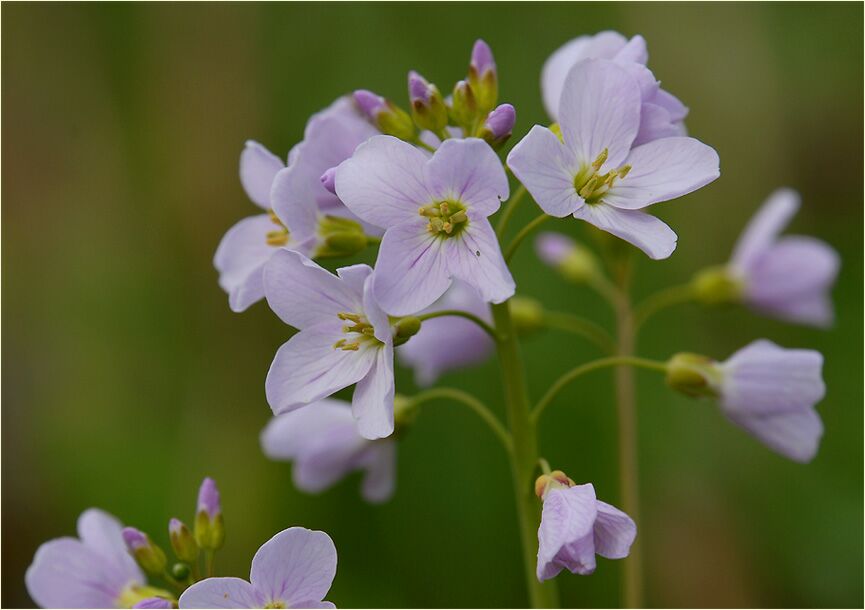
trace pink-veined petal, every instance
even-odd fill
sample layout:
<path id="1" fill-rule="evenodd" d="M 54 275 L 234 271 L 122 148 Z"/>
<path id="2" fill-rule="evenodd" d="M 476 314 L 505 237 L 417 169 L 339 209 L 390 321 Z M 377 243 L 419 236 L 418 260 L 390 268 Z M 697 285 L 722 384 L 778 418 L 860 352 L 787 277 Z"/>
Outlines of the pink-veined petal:
<path id="1" fill-rule="evenodd" d="M 635 522 L 624 512 L 602 501 L 597 501 L 597 516 L 594 526 L 594 544 L 596 553 L 608 559 L 620 559 L 627 556 L 636 536 L 637 531 Z"/>
<path id="2" fill-rule="evenodd" d="M 612 206 L 601 203 L 592 205 L 586 205 L 574 212 L 575 217 L 586 221 L 630 243 L 644 251 L 651 258 L 657 260 L 669 257 L 676 248 L 677 236 L 664 222 L 653 216 L 640 211 L 619 209 Z"/>
<path id="3" fill-rule="evenodd" d="M 470 211 L 468 226 L 460 235 L 445 240 L 445 247 L 448 269 L 452 277 L 458 278 L 472 286 L 480 293 L 481 299 L 487 302 L 500 303 L 510 298 L 515 293 L 515 283 L 502 254 L 494 230 L 487 219 Z"/>
<path id="4" fill-rule="evenodd" d="M 240 158 L 240 179 L 243 187 L 250 199 L 260 207 L 266 210 L 271 208 L 270 196 L 272 184 L 277 173 L 286 166 L 281 159 L 274 155 L 258 142 L 248 140 Z"/>
<path id="5" fill-rule="evenodd" d="M 823 433 L 823 424 L 815 409 L 809 408 L 804 410 L 765 415 L 730 415 L 730 420 L 748 432 L 776 452 L 796 462 L 805 463 L 809 462 L 816 456 Z"/>
<path id="6" fill-rule="evenodd" d="M 364 438 L 371 439 L 383 438 L 392 435 L 394 427 L 394 390 L 393 347 L 390 340 L 382 346 L 375 348 L 375 361 L 366 376 L 358 382 L 353 396 L 352 405 L 353 414 L 357 422 L 358 431 Z"/>
<path id="7" fill-rule="evenodd" d="M 508 198 L 509 188 L 507 177 L 497 155 L 485 141 L 475 138 L 446 140 L 426 165 L 424 170 L 427 188 L 437 201 L 446 200 L 459 201 L 485 216 L 493 214 L 500 206 L 501 200 Z"/>
<path id="8" fill-rule="evenodd" d="M 289 607 L 294 607 L 297 602 L 322 600 L 329 590 L 336 572 L 337 562 L 337 553 L 333 541 L 326 533 L 294 526 L 277 534 L 262 546 L 253 557 L 250 581 L 258 593 L 268 600 L 282 601 Z"/>

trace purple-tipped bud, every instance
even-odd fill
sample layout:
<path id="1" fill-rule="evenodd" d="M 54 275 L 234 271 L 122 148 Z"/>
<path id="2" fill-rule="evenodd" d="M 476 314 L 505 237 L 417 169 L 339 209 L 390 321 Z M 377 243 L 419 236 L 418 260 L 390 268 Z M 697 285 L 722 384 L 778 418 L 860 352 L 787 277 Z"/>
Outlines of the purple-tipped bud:
<path id="1" fill-rule="evenodd" d="M 125 527 L 122 531 L 122 535 L 125 543 L 129 551 L 133 553 L 139 549 L 149 545 L 149 540 L 146 534 L 136 528 L 130 527 Z"/>
<path id="2" fill-rule="evenodd" d="M 183 561 L 193 563 L 197 560 L 199 553 L 199 549 L 191 532 L 187 526 L 181 521 L 173 517 L 169 523 L 169 536 L 172 547 L 176 556 Z"/>
<path id="3" fill-rule="evenodd" d="M 388 100 L 368 90 L 356 90 L 353 94 L 353 98 L 358 108 L 378 130 L 385 134 L 394 136 L 407 141 L 414 141 L 416 134 L 416 130 L 411 118 L 406 112 Z"/>
<path id="4" fill-rule="evenodd" d="M 208 477 L 203 480 L 200 488 L 198 498 L 198 512 L 204 511 L 209 517 L 213 517 L 221 512 L 220 497 L 218 489 L 215 482 L 212 478 Z"/>
<path id="5" fill-rule="evenodd" d="M 325 171 L 320 178 L 321 183 L 323 187 L 331 193 L 336 194 L 335 185 L 335 181 L 336 167 L 332 167 Z"/>
<path id="6" fill-rule="evenodd" d="M 575 283 L 582 283 L 590 280 L 598 273 L 599 263 L 590 250 L 566 236 L 558 233 L 544 232 L 537 239 L 535 243 L 536 251 L 539 257 L 543 262 L 559 271 L 565 278 Z"/>
<path id="7" fill-rule="evenodd" d="M 467 135 L 473 135 L 468 132 L 475 123 L 478 116 L 478 108 L 473 91 L 469 83 L 465 80 L 461 80 L 456 83 L 454 88 L 450 103 L 451 117 L 454 123 L 462 127 Z"/>
<path id="8" fill-rule="evenodd" d="M 194 538 L 199 548 L 207 550 L 218 550 L 224 542 L 224 524 L 221 509 L 219 492 L 214 480 L 208 477 L 201 484 L 198 497 L 198 507 L 194 527 Z"/>
<path id="9" fill-rule="evenodd" d="M 413 118 L 416 125 L 422 129 L 429 130 L 437 134 L 441 133 L 447 125 L 448 121 L 447 110 L 440 92 L 437 87 L 424 79 L 421 75 L 414 71 L 409 71 L 408 88 Z"/>
<path id="10" fill-rule="evenodd" d="M 378 114 L 383 110 L 387 108 L 387 102 L 384 98 L 368 90 L 356 90 L 353 95 L 354 100 L 360 110 L 366 115 L 368 119 L 374 122 Z"/>
<path id="11" fill-rule="evenodd" d="M 480 132 L 480 136 L 490 144 L 494 148 L 500 147 L 511 135 L 515 123 L 516 117 L 515 110 L 513 106 L 509 104 L 502 104 L 496 108 L 488 115 Z"/>
<path id="12" fill-rule="evenodd" d="M 135 528 L 127 527 L 122 530 L 122 536 L 129 552 L 143 569 L 150 574 L 161 575 L 164 571 L 167 563 L 167 559 L 163 550 L 153 543 L 146 534 Z"/>
<path id="13" fill-rule="evenodd" d="M 498 97 L 498 84 L 496 67 L 491 49 L 483 40 L 479 40 L 475 43 L 472 53 L 469 71 L 469 81 L 476 97 L 480 112 L 485 113 L 489 112 L 495 107 Z"/>
<path id="14" fill-rule="evenodd" d="M 474 45 L 471 56 L 470 66 L 480 78 L 488 71 L 496 72 L 496 66 L 491 49 L 487 43 L 479 38 Z"/>
<path id="15" fill-rule="evenodd" d="M 429 103 L 431 92 L 433 86 L 418 73 L 414 71 L 409 71 L 408 82 L 409 95 L 412 105 L 418 102 L 425 104 Z"/>

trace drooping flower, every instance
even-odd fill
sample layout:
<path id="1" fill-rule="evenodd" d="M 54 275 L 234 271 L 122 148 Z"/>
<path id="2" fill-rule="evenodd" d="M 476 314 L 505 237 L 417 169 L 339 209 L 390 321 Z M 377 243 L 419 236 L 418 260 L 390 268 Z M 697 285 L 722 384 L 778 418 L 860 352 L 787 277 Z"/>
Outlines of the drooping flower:
<path id="1" fill-rule="evenodd" d="M 838 274 L 840 262 L 837 252 L 822 240 L 803 236 L 777 237 L 799 208 L 800 200 L 799 194 L 790 189 L 779 189 L 770 196 L 746 228 L 735 247 L 732 258 L 727 269 L 739 287 L 742 300 L 754 309 L 785 320 L 818 326 L 830 326 L 834 317 L 829 291 Z"/>
<path id="2" fill-rule="evenodd" d="M 336 572 L 337 554 L 332 540 L 326 533 L 293 526 L 275 535 L 258 550 L 252 560 L 249 582 L 239 578 L 229 577 L 211 577 L 195 583 L 182 594 L 179 600 L 179 608 L 334 608 L 333 603 L 322 600 L 329 590 Z"/>
<path id="3" fill-rule="evenodd" d="M 566 79 L 571 69 L 584 59 L 609 59 L 625 69 L 639 82 L 641 94 L 641 107 L 640 128 L 635 140 L 635 145 L 666 137 L 683 136 L 687 133 L 683 124 L 689 110 L 676 97 L 661 88 L 649 69 L 645 67 L 648 57 L 646 43 L 642 36 L 636 35 L 629 40 L 617 32 L 606 31 L 590 36 L 582 36 L 570 41 L 558 49 L 547 59 L 542 70 L 541 81 L 542 97 L 549 116 L 555 121 L 559 119 L 559 106 Z"/>
<path id="4" fill-rule="evenodd" d="M 147 586 L 145 577 L 135 560 L 129 555 L 122 533 L 122 526 L 119 521 L 107 513 L 98 509 L 88 509 L 79 516 L 77 527 L 79 538 L 65 537 L 49 541 L 39 547 L 25 577 L 26 587 L 33 600 L 42 608 L 129 608 L 146 598 L 164 595 L 170 598 L 170 593 Z"/>
<path id="5" fill-rule="evenodd" d="M 445 372 L 482 362 L 493 352 L 494 344 L 489 335 L 471 321 L 460 317 L 440 317 L 424 321 L 420 331 L 407 343 L 396 349 L 398 360 L 414 369 L 416 383 L 421 386 L 430 386 Z M 460 280 L 455 281 L 442 297 L 423 313 L 447 310 L 462 310 L 473 314 L 487 322 L 491 322 L 490 306 L 482 300 L 475 289 Z"/>
<path id="6" fill-rule="evenodd" d="M 824 428 L 814 406 L 825 396 L 825 386 L 822 377 L 823 356 L 817 351 L 804 349 L 785 349 L 767 340 L 758 340 L 739 350 L 724 362 L 715 362 L 703 356 L 692 354 L 677 354 L 668 363 L 667 381 L 670 386 L 691 396 L 708 396 L 717 398 L 726 417 L 775 451 L 797 462 L 809 462 L 816 454 Z"/>
<path id="7" fill-rule="evenodd" d="M 362 495 L 369 502 L 377 503 L 387 501 L 394 492 L 396 461 L 396 443 L 393 438 L 369 440 L 359 435 L 349 404 L 339 400 L 323 399 L 297 410 L 274 417 L 262 432 L 261 443 L 264 452 L 270 459 L 294 462 L 293 479 L 297 488 L 308 493 L 319 493 L 353 471 L 363 471 Z"/>
<path id="8" fill-rule="evenodd" d="M 343 202 L 359 217 L 386 229 L 378 255 L 374 285 L 374 295 L 384 310 L 393 315 L 412 314 L 430 305 L 447 290 L 453 278 L 462 279 L 477 289 L 485 301 L 500 303 L 514 294 L 515 286 L 487 217 L 495 212 L 508 194 L 508 182 L 500 162 L 490 147 L 480 139 L 446 140 L 431 158 L 416 148 L 393 137 L 377 136 L 360 146 L 352 157 L 339 166 L 336 177 L 336 190 Z"/>
<path id="9" fill-rule="evenodd" d="M 559 470 L 542 476 L 536 482 L 536 491 L 543 501 L 541 522 L 538 532 L 539 546 L 536 576 L 540 582 L 556 577 L 564 568 L 575 574 L 588 575 L 596 570 L 596 554 L 609 559 L 620 559 L 626 557 L 636 536 L 636 525 L 628 515 L 612 506 L 597 500 L 593 484 L 577 485 Z"/>
<path id="10" fill-rule="evenodd" d="M 284 166 L 283 162 L 260 144 L 250 140 L 246 144 L 240 158 L 240 180 L 250 200 L 268 213 L 245 218 L 233 226 L 221 240 L 214 257 L 214 265 L 219 272 L 219 285 L 229 294 L 229 304 L 232 311 L 240 312 L 264 297 L 262 274 L 264 265 L 278 248 L 286 247 L 304 250 L 305 246 L 289 234 L 281 218 L 272 209 L 270 194 L 274 177 Z"/>
<path id="11" fill-rule="evenodd" d="M 333 275 L 299 253 L 283 250 L 272 259 L 265 270 L 265 290 L 269 305 L 282 320 L 300 331 L 279 348 L 267 376 L 266 395 L 274 414 L 279 415 L 329 396 L 341 389 L 356 383 L 352 405 L 359 431 L 364 437 L 372 439 L 388 436 L 393 432 L 393 331 L 387 316 L 373 297 L 371 268 L 365 264 L 341 268 Z"/>
<path id="12" fill-rule="evenodd" d="M 632 148 L 640 125 L 640 86 L 624 68 L 609 60 L 584 60 L 571 70 L 566 81 L 559 110 L 560 116 L 561 139 L 549 129 L 536 125 L 508 155 L 508 165 L 547 214 L 558 217 L 571 214 L 635 245 L 653 259 L 667 258 L 675 248 L 677 236 L 666 224 L 641 210 L 653 204 L 682 196 L 708 184 L 719 176 L 718 155 L 713 149 L 693 138 L 672 137 L 655 140 Z"/>

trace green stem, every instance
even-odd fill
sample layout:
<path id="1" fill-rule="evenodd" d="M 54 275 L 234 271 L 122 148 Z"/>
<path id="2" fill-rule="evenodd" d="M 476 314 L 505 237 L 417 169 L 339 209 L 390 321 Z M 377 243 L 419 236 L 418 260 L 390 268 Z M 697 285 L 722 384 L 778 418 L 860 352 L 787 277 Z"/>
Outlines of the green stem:
<path id="1" fill-rule="evenodd" d="M 538 459 L 538 464 L 544 474 L 550 475 L 551 469 L 548 461 L 542 457 Z"/>
<path id="2" fill-rule="evenodd" d="M 533 477 L 538 460 L 536 430 L 530 415 L 529 404 L 524 372 L 509 308 L 509 302 L 492 305 L 493 316 L 500 339 L 497 346 L 501 366 L 506 406 L 513 444 L 511 455 L 511 465 L 519 526 L 521 536 L 526 580 L 531 605 L 535 608 L 558 607 L 558 593 L 554 581 L 539 582 L 535 576 L 538 543 L 537 532 L 540 521 L 540 505 L 533 491 Z"/>
<path id="3" fill-rule="evenodd" d="M 473 322 L 485 331 L 494 341 L 498 341 L 499 337 L 496 329 L 479 317 L 469 312 L 458 310 L 439 310 L 441 311 L 430 312 L 416 317 L 422 322 L 431 319 L 440 317 L 453 316 L 461 317 L 469 320 Z"/>
<path id="4" fill-rule="evenodd" d="M 410 404 L 418 406 L 426 402 L 437 399 L 449 399 L 463 404 L 479 415 L 496 435 L 508 453 L 512 453 L 512 441 L 511 436 L 499 420 L 485 404 L 470 394 L 455 388 L 437 387 L 417 394 L 410 398 Z"/>
<path id="5" fill-rule="evenodd" d="M 436 149 L 422 141 L 419 137 L 416 137 L 413 143 L 418 146 L 427 150 L 427 151 L 435 153 Z"/>
<path id="6" fill-rule="evenodd" d="M 600 369 L 612 367 L 637 367 L 659 371 L 666 371 L 666 365 L 658 361 L 630 356 L 611 356 L 586 363 L 576 367 L 561 376 L 538 402 L 532 412 L 532 421 L 537 422 L 545 410 L 565 387 L 584 374 Z"/>
<path id="7" fill-rule="evenodd" d="M 544 323 L 548 328 L 560 330 L 583 336 L 596 344 L 603 351 L 607 353 L 614 353 L 616 350 L 616 344 L 612 337 L 600 326 L 586 319 L 566 313 L 548 311 L 544 311 L 543 318 Z"/>
<path id="8" fill-rule="evenodd" d="M 208 578 L 213 576 L 213 570 L 214 558 L 215 552 L 211 550 L 205 550 L 205 572 Z"/>
<path id="9" fill-rule="evenodd" d="M 381 243 L 382 239 L 381 237 L 376 236 L 366 235 L 367 245 L 378 245 Z"/>
<path id="10" fill-rule="evenodd" d="M 541 214 L 526 225 L 520 230 L 508 246 L 504 256 L 506 262 L 509 262 L 524 239 L 543 223 L 552 217 L 545 214 Z"/>
<path id="11" fill-rule="evenodd" d="M 692 284 L 684 284 L 666 288 L 650 296 L 636 306 L 633 311 L 633 320 L 634 332 L 636 333 L 643 324 L 652 316 L 666 308 L 679 304 L 694 300 L 694 289 Z"/>
<path id="12" fill-rule="evenodd" d="M 498 220 L 496 227 L 496 233 L 500 240 L 509 222 L 520 202 L 527 192 L 526 186 L 521 185 L 509 199 L 506 204 L 501 216 Z"/>

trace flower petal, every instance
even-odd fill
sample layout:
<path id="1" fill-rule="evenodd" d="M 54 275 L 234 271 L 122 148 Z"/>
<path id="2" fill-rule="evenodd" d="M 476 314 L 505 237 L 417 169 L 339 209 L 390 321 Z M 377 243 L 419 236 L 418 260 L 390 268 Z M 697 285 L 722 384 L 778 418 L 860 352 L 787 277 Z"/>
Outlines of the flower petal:
<path id="1" fill-rule="evenodd" d="M 496 303 L 501 303 L 513 296 L 515 289 L 515 283 L 500 249 L 496 235 L 488 220 L 480 215 L 470 211 L 468 227 L 459 235 L 445 240 L 445 247 L 448 269 L 452 277 L 459 278 L 479 291 L 482 301 Z"/>
<path id="2" fill-rule="evenodd" d="M 523 184 L 544 212 L 555 217 L 563 217 L 572 213 L 584 203 L 577 193 L 574 184 L 574 179 L 580 169 L 577 161 L 556 135 L 547 128 L 536 125 L 530 131 L 509 153 L 507 163 L 515 175 Z"/>
<path id="3" fill-rule="evenodd" d="M 250 579 L 257 592 L 268 600 L 283 601 L 289 607 L 294 607 L 296 602 L 322 600 L 329 590 L 336 572 L 337 562 L 337 553 L 332 540 L 326 533 L 293 526 L 275 535 L 258 550 L 253 558 Z"/>
<path id="4" fill-rule="evenodd" d="M 626 70 L 612 61 L 599 59 L 581 61 L 569 73 L 565 82 L 559 109 L 559 121 L 565 143 L 573 153 L 580 165 L 590 165 L 605 149 L 609 152 L 602 170 L 618 167 L 624 161 L 638 132 L 640 121 L 641 98 L 639 85 Z"/>
<path id="5" fill-rule="evenodd" d="M 251 584 L 243 579 L 232 577 L 212 577 L 197 582 L 184 591 L 178 601 L 179 608 L 184 609 L 213 608 L 262 608 L 269 601 L 259 594 Z"/>
<path id="6" fill-rule="evenodd" d="M 329 396 L 339 390 L 357 382 L 367 374 L 375 360 L 375 350 L 368 347 L 369 342 L 363 343 L 357 352 L 335 348 L 334 344 L 340 339 L 346 338 L 340 322 L 337 320 L 316 325 L 302 330 L 279 348 L 268 373 L 265 386 L 268 403 L 275 414 L 280 414 Z"/>
<path id="7" fill-rule="evenodd" d="M 622 209 L 639 209 L 655 203 L 679 197 L 698 189 L 719 177 L 719 159 L 716 151 L 696 139 L 684 137 L 670 137 L 646 143 L 633 149 L 625 160 L 632 168 L 625 178 L 618 180 L 603 198 L 604 202 Z"/>
<path id="8" fill-rule="evenodd" d="M 429 191 L 436 200 L 458 200 L 486 217 L 492 214 L 500 207 L 501 200 L 508 198 L 509 188 L 507 177 L 497 155 L 487 143 L 477 138 L 448 139 L 439 148 L 424 169 L 425 180 Z"/>
<path id="9" fill-rule="evenodd" d="M 677 236 L 665 223 L 653 216 L 640 211 L 619 209 L 612 206 L 601 203 L 592 205 L 586 205 L 574 212 L 574 217 L 584 220 L 630 243 L 644 251 L 651 258 L 657 260 L 669 257 L 676 247 Z"/>
<path id="10" fill-rule="evenodd" d="M 345 428 L 354 429 L 354 419 L 351 414 L 350 405 L 344 401 L 332 399 L 323 399 L 304 407 L 272 418 L 261 434 L 261 443 L 263 451 L 270 459 L 292 461 L 317 448 L 320 438 L 327 435 L 331 430 Z"/>
<path id="11" fill-rule="evenodd" d="M 392 136 L 378 135 L 359 146 L 351 158 L 339 165 L 336 174 L 336 189 L 339 197 L 351 211 L 364 220 L 378 226 L 386 228 L 418 218 L 418 208 L 433 200 L 424 183 L 424 167 L 428 159 L 419 149 Z"/>
<path id="12" fill-rule="evenodd" d="M 365 463 L 367 471 L 362 484 L 362 494 L 365 500 L 372 503 L 381 503 L 390 499 L 394 491 L 396 480 L 396 454 L 397 450 L 396 443 L 391 441 L 378 441 L 367 451 Z"/>
<path id="13" fill-rule="evenodd" d="M 811 408 L 800 411 L 788 412 L 759 416 L 730 415 L 731 420 L 761 441 L 771 449 L 792 460 L 802 463 L 810 462 L 816 455 L 823 432 L 823 424 L 815 409 Z"/>
<path id="14" fill-rule="evenodd" d="M 264 275 L 265 292 L 269 306 L 285 323 L 299 329 L 303 329 L 319 323 L 337 321 L 339 312 L 359 313 L 363 311 L 362 294 L 353 290 L 351 283 L 342 280 L 303 255 L 293 251 L 282 249 L 276 252 L 265 266 Z"/>
<path id="15" fill-rule="evenodd" d="M 641 107 L 641 115 L 640 128 L 634 142 L 635 147 L 658 139 L 682 136 L 681 124 L 672 120 L 668 111 L 664 108 L 658 105 L 651 103 L 643 103 Z"/>
<path id="16" fill-rule="evenodd" d="M 366 278 L 362 291 L 363 291 L 364 312 L 369 322 L 373 325 L 374 335 L 381 343 L 392 343 L 393 337 L 393 332 L 388 315 L 382 310 L 374 294 L 374 285 L 375 277 L 372 275 Z"/>
<path id="17" fill-rule="evenodd" d="M 608 559 L 620 559 L 628 556 L 630 548 L 635 539 L 637 531 L 635 523 L 627 514 L 604 502 L 597 501 L 597 518 L 594 525 L 594 538 L 595 552 L 599 555 Z"/>
<path id="18" fill-rule="evenodd" d="M 214 257 L 214 265 L 219 272 L 219 284 L 229 295 L 229 305 L 233 311 L 240 312 L 264 297 L 263 270 L 265 264 L 278 249 L 266 243 L 267 232 L 277 229 L 268 215 L 257 215 L 241 220 L 230 229 L 221 240 Z"/>
<path id="19" fill-rule="evenodd" d="M 394 395 L 393 344 L 389 341 L 383 346 L 375 348 L 375 361 L 366 376 L 358 382 L 353 396 L 352 405 L 353 414 L 357 422 L 358 431 L 363 438 L 372 439 L 382 438 L 392 435 L 394 427 L 393 410 Z"/>
<path id="20" fill-rule="evenodd" d="M 444 239 L 430 233 L 423 218 L 416 216 L 411 222 L 388 229 L 381 243 L 375 269 L 373 288 L 375 297 L 383 310 L 392 315 L 411 315 L 430 305 L 444 293 L 450 284 L 450 279 L 443 254 Z"/>
<path id="21" fill-rule="evenodd" d="M 597 503 L 593 485 L 587 484 L 564 489 L 551 489 L 544 498 L 541 522 L 538 532 L 539 543 L 537 573 L 538 580 L 543 582 L 557 575 L 564 568 L 577 569 L 579 561 L 563 562 L 556 559 L 563 548 L 587 538 L 591 541 L 591 534 L 597 514 Z M 589 559 L 583 557 L 587 565 Z"/>
<path id="22" fill-rule="evenodd" d="M 240 158 L 240 179 L 244 189 L 251 200 L 266 211 L 271 208 L 270 198 L 271 188 L 276 174 L 285 167 L 281 159 L 274 155 L 258 142 L 248 140 Z"/>
<path id="23" fill-rule="evenodd" d="M 770 195 L 750 221 L 734 247 L 731 264 L 745 274 L 751 267 L 769 248 L 799 209 L 801 199 L 798 193 L 792 189 L 786 188 L 779 188 Z"/>
<path id="24" fill-rule="evenodd" d="M 144 575 L 139 567 L 128 551 L 122 535 L 123 526 L 120 521 L 108 513 L 99 509 L 92 508 L 84 511 L 80 516 L 77 523 L 77 529 L 79 537 L 86 546 L 94 549 L 113 563 L 115 568 L 124 574 L 127 581 L 145 582 Z"/>

